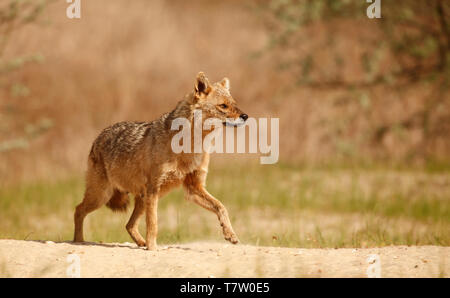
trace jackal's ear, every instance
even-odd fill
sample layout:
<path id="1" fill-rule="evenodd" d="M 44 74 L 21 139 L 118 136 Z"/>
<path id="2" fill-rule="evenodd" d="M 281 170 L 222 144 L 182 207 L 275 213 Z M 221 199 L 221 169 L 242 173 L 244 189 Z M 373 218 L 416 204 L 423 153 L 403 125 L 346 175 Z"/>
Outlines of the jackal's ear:
<path id="1" fill-rule="evenodd" d="M 211 90 L 210 84 L 209 81 L 206 76 L 203 72 L 199 72 L 196 79 L 195 88 L 195 92 L 198 93 L 208 94 Z"/>
<path id="2" fill-rule="evenodd" d="M 220 82 L 221 85 L 228 90 L 230 89 L 230 83 L 229 79 L 225 77 L 226 78 L 223 78 Z"/>

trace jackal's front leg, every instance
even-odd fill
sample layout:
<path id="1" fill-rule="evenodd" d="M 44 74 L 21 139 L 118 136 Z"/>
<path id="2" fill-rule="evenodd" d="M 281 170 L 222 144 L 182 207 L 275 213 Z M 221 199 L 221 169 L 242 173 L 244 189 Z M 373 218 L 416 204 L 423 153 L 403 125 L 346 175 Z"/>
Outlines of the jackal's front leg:
<path id="1" fill-rule="evenodd" d="M 156 240 L 157 236 L 157 215 L 158 195 L 151 195 L 146 198 L 145 204 L 147 233 L 146 231 L 146 244 L 147 250 L 157 250 L 157 244 Z"/>
<path id="2" fill-rule="evenodd" d="M 216 214 L 223 229 L 224 238 L 234 244 L 238 243 L 239 241 L 232 227 L 228 214 L 227 210 L 223 204 L 218 200 L 208 193 L 205 188 L 201 186 L 199 187 L 188 187 L 186 196 L 188 200 L 190 200 L 196 203 L 202 207 L 215 213 Z"/>

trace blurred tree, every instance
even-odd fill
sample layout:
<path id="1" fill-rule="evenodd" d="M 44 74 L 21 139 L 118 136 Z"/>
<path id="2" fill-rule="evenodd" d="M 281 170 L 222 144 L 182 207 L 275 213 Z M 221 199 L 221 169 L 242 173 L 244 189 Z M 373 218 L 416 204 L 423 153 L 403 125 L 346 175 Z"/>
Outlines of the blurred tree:
<path id="1" fill-rule="evenodd" d="M 406 92 L 412 88 L 417 88 L 418 84 L 425 84 L 432 91 L 422 99 L 423 103 L 418 111 L 391 123 L 384 121 L 372 121 L 368 133 L 373 144 L 381 144 L 387 134 L 394 131 L 414 129 L 419 128 L 423 135 L 423 140 L 412 153 L 427 157 L 427 146 L 433 138 L 450 138 L 450 113 L 448 105 L 448 95 L 450 76 L 450 0 L 424 0 L 418 1 L 394 0 L 381 0 L 381 18 L 369 19 L 366 14 L 367 7 L 371 4 L 363 0 L 273 0 L 259 2 L 259 8 L 269 16 L 265 18 L 270 37 L 268 50 L 281 50 L 284 58 L 280 63 L 281 68 L 290 72 L 300 86 L 321 89 L 341 90 L 357 96 L 358 100 L 351 103 L 359 106 L 356 112 L 366 116 L 371 107 L 370 92 L 376 88 L 389 88 L 406 96 Z M 351 49 L 351 54 L 343 53 L 342 41 L 349 42 L 351 48 L 356 45 L 359 49 Z M 430 121 L 434 116 L 440 118 Z M 344 24 L 345 31 L 341 30 Z"/>
<path id="2" fill-rule="evenodd" d="M 6 49 L 9 44 L 14 42 L 14 33 L 26 25 L 35 24 L 42 13 L 49 3 L 55 0 L 12 0 L 0 2 L 0 89 L 3 89 L 4 94 L 9 93 L 11 98 L 25 97 L 31 92 L 25 84 L 9 79 L 12 73 L 24 67 L 26 64 L 39 62 L 43 62 L 43 56 L 39 54 L 30 54 L 25 56 L 11 57 L 5 55 Z M 28 139 L 35 136 L 51 127 L 51 121 L 48 119 L 42 119 L 38 124 L 25 123 L 25 135 L 2 141 L 0 141 L 0 152 L 14 149 L 27 147 L 28 143 Z M 7 110 L 8 104 L 0 110 L 0 125 L 5 119 L 1 114 Z"/>

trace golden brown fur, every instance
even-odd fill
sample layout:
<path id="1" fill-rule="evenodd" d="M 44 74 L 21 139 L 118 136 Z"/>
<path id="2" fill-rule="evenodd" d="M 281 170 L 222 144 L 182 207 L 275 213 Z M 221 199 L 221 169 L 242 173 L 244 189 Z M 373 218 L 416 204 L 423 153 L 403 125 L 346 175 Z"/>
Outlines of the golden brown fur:
<path id="1" fill-rule="evenodd" d="M 135 207 L 126 227 L 133 240 L 140 246 L 145 246 L 151 250 L 156 249 L 157 223 L 157 201 L 172 188 L 183 185 L 187 199 L 215 213 L 222 227 L 225 239 L 236 244 L 238 239 L 233 230 L 224 205 L 205 190 L 205 183 L 209 161 L 209 153 L 173 153 L 171 146 L 171 139 L 178 132 L 170 129 L 173 120 L 182 117 L 187 118 L 192 123 L 194 110 L 202 110 L 203 119 L 212 117 L 221 119 L 224 123 L 227 118 L 248 118 L 237 107 L 229 92 L 229 82 L 226 78 L 212 85 L 203 73 L 198 73 L 194 91 L 188 94 L 176 107 L 172 112 L 164 114 L 158 119 L 151 122 L 123 122 L 117 123 L 103 130 L 94 142 L 88 160 L 88 168 L 86 178 L 86 189 L 83 201 L 76 208 L 74 217 L 75 225 L 74 242 L 83 242 L 83 221 L 86 215 L 106 204 L 111 209 L 117 211 L 125 211 L 129 201 L 129 194 L 133 194 L 135 199 Z M 147 231 L 145 241 L 138 231 L 138 221 L 145 212 Z"/>

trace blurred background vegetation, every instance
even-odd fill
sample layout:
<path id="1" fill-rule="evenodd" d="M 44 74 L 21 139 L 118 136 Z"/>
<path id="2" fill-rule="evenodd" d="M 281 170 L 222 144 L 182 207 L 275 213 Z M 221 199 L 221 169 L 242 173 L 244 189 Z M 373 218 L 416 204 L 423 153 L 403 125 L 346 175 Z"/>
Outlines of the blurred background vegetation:
<path id="1" fill-rule="evenodd" d="M 236 222 L 236 232 L 248 243 L 313 246 L 354 246 L 400 244 L 427 244 L 448 245 L 450 186 L 450 2 L 442 0 L 381 1 L 381 19 L 368 19 L 366 9 L 371 4 L 361 0 L 284 0 L 214 1 L 148 0 L 82 1 L 81 19 L 67 19 L 65 1 L 47 0 L 2 0 L 0 6 L 0 237 L 65 240 L 71 237 L 73 207 L 81 200 L 86 160 L 92 141 L 104 127 L 122 120 L 152 120 L 170 109 L 191 89 L 197 72 L 204 70 L 213 82 L 229 76 L 233 95 L 242 109 L 252 117 L 278 117 L 280 121 L 280 162 L 275 165 L 260 166 L 258 156 L 233 156 L 233 168 L 229 164 L 229 156 L 214 155 L 210 179 L 211 192 L 221 198 Z M 192 240 L 200 237 L 221 238 L 213 216 L 183 201 L 177 191 L 161 207 L 161 212 L 183 224 L 162 224 L 162 239 L 168 241 Z M 125 241 L 128 237 L 123 227 L 125 218 L 111 219 L 108 209 L 92 216 L 92 225 L 104 225 L 101 231 L 88 231 L 91 240 Z M 177 213 L 181 205 L 188 214 Z"/>
<path id="2" fill-rule="evenodd" d="M 282 55 L 278 67 L 290 74 L 299 88 L 342 92 L 331 99 L 332 110 L 337 113 L 325 121 L 330 126 L 323 140 L 342 153 L 351 157 L 383 159 L 398 159 L 409 162 L 415 160 L 427 161 L 445 159 L 449 156 L 450 110 L 449 92 L 450 76 L 450 2 L 441 0 L 423 1 L 382 1 L 382 19 L 368 19 L 364 12 L 369 5 L 364 1 L 289 1 L 282 0 L 266 2 L 262 11 L 270 10 L 267 26 L 270 36 L 268 48 L 278 50 Z"/>

